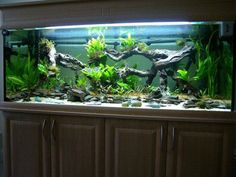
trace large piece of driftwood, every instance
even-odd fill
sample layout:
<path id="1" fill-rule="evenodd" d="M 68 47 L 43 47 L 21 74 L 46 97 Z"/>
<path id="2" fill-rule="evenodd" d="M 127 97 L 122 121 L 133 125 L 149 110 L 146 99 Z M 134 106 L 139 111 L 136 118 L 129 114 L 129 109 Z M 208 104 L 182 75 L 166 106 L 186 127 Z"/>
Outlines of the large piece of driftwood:
<path id="1" fill-rule="evenodd" d="M 143 76 L 148 77 L 146 84 L 149 85 L 152 83 L 158 72 L 160 73 L 160 84 L 161 90 L 166 90 L 167 88 L 167 75 L 165 71 L 164 70 L 183 59 L 184 58 L 192 54 L 193 50 L 193 46 L 187 46 L 187 45 L 178 51 L 161 49 L 155 49 L 143 51 L 139 50 L 138 47 L 136 47 L 128 51 L 120 52 L 114 49 L 112 49 L 106 50 L 106 53 L 112 60 L 117 61 L 125 60 L 134 55 L 141 55 L 148 59 L 153 63 L 151 69 L 148 71 L 134 72 L 129 74 L 133 74 L 139 76 Z M 127 70 L 127 74 L 129 73 Z"/>
<path id="2" fill-rule="evenodd" d="M 78 67 L 83 69 L 84 67 L 85 69 L 86 65 L 78 59 L 68 54 L 56 53 L 55 52 L 54 58 L 57 64 L 58 64 L 64 67 L 73 69 L 74 70 L 78 70 Z"/>
<path id="3" fill-rule="evenodd" d="M 174 64 L 180 61 L 184 58 L 190 56 L 193 52 L 193 47 L 185 45 L 182 49 L 178 50 L 154 49 L 147 50 L 143 51 L 136 47 L 132 49 L 125 51 L 119 51 L 115 49 L 106 49 L 105 54 L 111 59 L 115 61 L 119 61 L 127 59 L 132 56 L 139 55 L 143 56 L 152 62 L 152 66 L 150 70 L 144 71 L 126 67 L 117 71 L 121 78 L 126 77 L 129 75 L 135 75 L 141 77 L 147 77 L 146 85 L 151 85 L 158 72 L 160 75 L 160 83 L 159 87 L 161 91 L 165 92 L 167 89 L 167 74 L 165 70 L 170 67 Z M 78 59 L 68 54 L 58 53 L 57 52 L 54 46 L 49 50 L 47 55 L 52 65 L 60 65 L 64 67 L 69 68 L 73 70 L 77 70 L 85 68 L 87 65 L 82 62 Z"/>

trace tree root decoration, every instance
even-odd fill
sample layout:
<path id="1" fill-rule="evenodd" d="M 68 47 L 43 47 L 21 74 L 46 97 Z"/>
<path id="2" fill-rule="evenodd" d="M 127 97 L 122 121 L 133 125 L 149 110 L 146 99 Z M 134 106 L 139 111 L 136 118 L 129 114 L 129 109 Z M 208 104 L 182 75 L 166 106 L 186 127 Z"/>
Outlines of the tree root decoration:
<path id="1" fill-rule="evenodd" d="M 171 63 L 171 64 L 179 61 L 185 57 L 191 54 L 193 50 L 193 47 L 191 46 L 187 46 L 187 45 L 182 48 L 182 49 L 178 51 L 162 49 L 155 49 L 144 51 L 139 50 L 138 47 L 136 47 L 128 51 L 126 51 L 120 52 L 114 49 L 107 49 L 105 52 L 112 60 L 117 61 L 123 60 L 128 58 L 134 55 L 141 55 L 145 57 L 154 63 L 156 63 L 155 65 L 159 66 L 169 64 L 167 63 Z"/>
<path id="2" fill-rule="evenodd" d="M 69 68 L 73 70 L 78 70 L 78 67 L 82 68 L 82 69 L 86 67 L 86 64 L 85 64 L 76 58 L 68 54 L 56 53 L 55 52 L 54 58 L 56 62 L 56 64 L 60 65 L 66 68 Z"/>
<path id="3" fill-rule="evenodd" d="M 126 67 L 122 69 L 120 69 L 118 70 L 118 74 L 120 78 L 122 78 L 126 77 L 130 75 L 135 75 L 141 77 L 148 77 L 152 74 L 151 73 L 150 71 L 143 71 L 132 68 Z"/>
<path id="4" fill-rule="evenodd" d="M 105 54 L 111 59 L 115 61 L 119 61 L 127 59 L 135 55 L 139 55 L 143 56 L 148 59 L 152 62 L 152 66 L 150 70 L 144 71 L 139 70 L 132 68 L 125 67 L 125 68 L 117 70 L 118 74 L 121 78 L 127 77 L 129 75 L 135 75 L 141 77 L 147 77 L 146 85 L 151 85 L 158 72 L 160 75 L 160 91 L 164 93 L 167 89 L 167 74 L 165 69 L 176 63 L 180 61 L 184 58 L 192 55 L 195 47 L 186 45 L 181 49 L 177 51 L 175 50 L 157 49 L 145 50 L 141 50 L 136 46 L 126 51 L 121 52 L 115 49 L 106 49 Z M 57 52 L 54 45 L 50 45 L 47 51 L 47 56 L 52 65 L 56 66 L 57 64 L 70 69 L 75 70 L 82 69 L 88 66 L 76 58 L 68 54 L 58 53 Z"/>
<path id="5" fill-rule="evenodd" d="M 114 49 L 112 49 L 106 50 L 106 53 L 112 60 L 117 61 L 123 60 L 128 58 L 134 55 L 141 55 L 145 57 L 150 60 L 153 64 L 150 70 L 151 71 L 143 71 L 133 70 L 136 72 L 132 72 L 130 69 L 126 69 L 126 75 L 129 74 L 133 74 L 142 77 L 148 77 L 147 81 L 146 82 L 147 85 L 150 85 L 157 74 L 159 72 L 161 78 L 163 75 L 162 84 L 163 90 L 166 90 L 164 83 L 166 83 L 167 75 L 165 71 L 164 70 L 174 64 L 180 61 L 184 58 L 190 56 L 194 50 L 193 46 L 187 46 L 187 45 L 178 51 L 170 50 L 161 49 L 163 50 L 157 49 L 150 50 L 144 51 L 140 51 L 137 47 L 132 49 L 128 51 L 120 52 Z"/>

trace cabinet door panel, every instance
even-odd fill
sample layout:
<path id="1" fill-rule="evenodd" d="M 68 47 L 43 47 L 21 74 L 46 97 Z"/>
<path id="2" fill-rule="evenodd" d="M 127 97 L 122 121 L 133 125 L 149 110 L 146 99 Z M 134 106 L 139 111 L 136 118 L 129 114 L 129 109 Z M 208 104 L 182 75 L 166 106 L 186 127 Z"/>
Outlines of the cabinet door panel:
<path id="1" fill-rule="evenodd" d="M 47 131 L 48 127 L 48 124 L 45 124 L 45 120 L 48 120 L 48 117 L 39 115 L 30 114 L 8 113 L 4 113 L 5 122 L 6 130 L 5 134 L 6 138 L 5 154 L 6 158 L 6 177 L 49 177 L 50 171 L 50 158 L 49 139 L 45 139 L 43 135 L 43 131 Z M 42 129 L 44 124 L 44 130 Z"/>
<path id="2" fill-rule="evenodd" d="M 165 156 L 165 152 L 166 138 L 164 132 L 166 125 L 158 122 L 149 121 L 127 120 L 106 120 L 106 177 L 158 177 L 164 175 Z"/>
<path id="3" fill-rule="evenodd" d="M 171 123 L 173 124 L 169 124 L 168 139 L 167 166 L 167 177 L 222 177 L 227 176 L 228 171 L 227 168 L 230 158 L 230 141 L 229 137 L 230 127 L 226 125 L 204 124 L 197 124 L 185 123 L 177 124 Z"/>
<path id="4" fill-rule="evenodd" d="M 53 171 L 52 177 L 104 177 L 104 119 L 97 119 L 72 117 L 55 117 L 54 115 L 53 120 L 55 120 L 54 130 L 52 130 L 52 149 L 53 157 L 52 155 Z"/>

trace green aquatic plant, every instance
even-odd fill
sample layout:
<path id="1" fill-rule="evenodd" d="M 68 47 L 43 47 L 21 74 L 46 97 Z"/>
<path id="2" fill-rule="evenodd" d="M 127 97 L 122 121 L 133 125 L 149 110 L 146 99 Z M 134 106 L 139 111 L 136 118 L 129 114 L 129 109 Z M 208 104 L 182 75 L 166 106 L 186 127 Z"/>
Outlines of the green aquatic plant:
<path id="1" fill-rule="evenodd" d="M 220 61 L 220 68 L 222 71 L 221 73 L 220 71 L 219 77 L 220 83 L 224 83 L 225 84 L 220 84 L 220 86 L 219 90 L 222 96 L 227 99 L 230 99 L 232 95 L 232 82 L 233 64 L 233 54 L 229 44 L 225 42 L 222 43 L 223 47 L 221 54 Z"/>
<path id="2" fill-rule="evenodd" d="M 58 86 L 62 85 L 65 82 L 63 81 L 65 80 L 61 79 L 60 74 L 58 67 L 50 65 L 45 61 L 47 60 L 41 60 L 38 65 L 38 69 L 40 76 L 40 83 L 39 88 L 49 90 L 55 89 Z"/>
<path id="3" fill-rule="evenodd" d="M 205 84 L 207 88 L 207 95 L 213 98 L 218 94 L 220 94 L 219 91 L 217 81 L 217 77 L 219 73 L 219 66 L 221 65 L 220 59 L 221 61 L 222 56 L 219 54 L 223 51 L 219 44 L 221 43 L 218 36 L 218 30 L 213 30 L 213 28 L 209 30 L 211 31 L 210 37 L 207 38 L 209 39 L 202 39 L 200 38 L 192 39 L 192 41 L 196 50 L 196 71 L 195 75 L 199 80 L 201 82 L 205 81 Z M 221 71 L 220 72 L 224 72 L 224 69 Z"/>
<path id="4" fill-rule="evenodd" d="M 86 87 L 89 87 L 88 82 L 88 78 L 81 74 L 81 76 L 76 80 L 76 84 L 77 88 L 80 88 L 82 90 L 86 90 Z"/>
<path id="5" fill-rule="evenodd" d="M 124 51 L 129 51 L 133 49 L 136 43 L 135 39 L 132 38 L 131 33 L 128 33 L 127 36 L 127 38 L 120 38 L 121 50 Z"/>
<path id="6" fill-rule="evenodd" d="M 87 44 L 85 48 L 87 52 L 87 56 L 91 59 L 99 59 L 105 57 L 105 51 L 104 53 L 106 46 L 105 41 L 103 37 L 99 36 L 100 37 L 90 39 Z"/>
<path id="7" fill-rule="evenodd" d="M 178 74 L 176 78 L 180 79 L 188 83 L 192 83 L 190 82 L 195 81 L 199 79 L 199 77 L 198 76 L 192 77 L 190 76 L 188 71 L 184 69 L 179 69 L 178 71 L 177 69 L 177 74 Z"/>
<path id="8" fill-rule="evenodd" d="M 176 41 L 176 45 L 181 47 L 185 46 L 186 42 L 186 40 L 182 38 L 181 39 L 177 39 Z"/>
<path id="9" fill-rule="evenodd" d="M 136 76 L 131 75 L 126 77 L 120 78 L 118 73 L 118 69 L 114 66 L 112 66 L 100 64 L 98 67 L 87 67 L 82 70 L 82 72 L 88 79 L 89 83 L 91 86 L 92 90 L 101 93 L 121 94 L 125 92 L 134 90 L 137 86 L 140 79 Z M 79 85 L 80 87 L 86 83 L 82 82 L 85 80 L 81 80 Z"/>
<path id="10" fill-rule="evenodd" d="M 6 63 L 6 82 L 7 92 L 11 93 L 20 92 L 26 91 L 29 92 L 33 91 L 38 85 L 39 79 L 39 73 L 37 67 L 37 65 L 35 63 L 35 59 L 30 58 L 29 54 L 27 58 L 19 56 L 13 57 L 11 58 L 9 62 Z"/>
<path id="11" fill-rule="evenodd" d="M 87 67 L 82 70 L 82 72 L 90 81 L 91 86 L 95 89 L 93 90 L 100 89 L 104 89 L 110 87 L 115 87 L 117 79 L 118 79 L 118 75 L 116 70 L 114 66 L 112 66 L 100 64 L 98 67 Z"/>
<path id="12" fill-rule="evenodd" d="M 48 54 L 51 50 L 52 49 L 56 46 L 55 45 L 54 41 L 44 38 L 42 38 L 41 40 L 40 38 L 39 44 L 40 50 L 40 54 L 44 56 L 47 56 Z"/>
<path id="13" fill-rule="evenodd" d="M 141 42 L 137 43 L 137 45 L 138 49 L 142 52 L 147 52 L 149 50 L 149 46 L 145 43 L 144 42 Z"/>

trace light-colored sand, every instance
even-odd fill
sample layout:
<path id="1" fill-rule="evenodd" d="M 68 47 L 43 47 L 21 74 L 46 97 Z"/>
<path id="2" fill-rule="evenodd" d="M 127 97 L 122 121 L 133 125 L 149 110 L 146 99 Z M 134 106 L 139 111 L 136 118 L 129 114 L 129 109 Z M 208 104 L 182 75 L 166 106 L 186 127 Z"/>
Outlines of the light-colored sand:
<path id="1" fill-rule="evenodd" d="M 89 106 L 93 106 L 112 107 L 122 107 L 122 105 L 121 104 L 111 103 L 91 102 L 83 102 L 85 103 L 77 102 L 73 102 L 65 100 L 61 100 L 50 98 L 44 98 L 40 97 L 40 103 L 39 101 L 35 101 L 35 97 L 31 97 L 31 101 L 26 102 L 29 103 L 38 104 L 36 103 L 45 104 L 49 104 L 68 105 L 72 105 Z M 193 108 L 189 108 L 187 109 L 183 107 L 184 102 L 181 103 L 177 105 L 171 104 L 161 104 L 161 107 L 159 108 L 154 108 L 150 107 L 150 103 L 142 103 L 142 106 L 140 107 L 131 107 L 135 109 L 141 108 L 150 109 L 154 109 L 171 110 L 187 110 L 206 111 L 221 111 L 228 112 L 232 110 L 228 109 L 220 109 L 216 108 L 212 109 L 207 109 Z M 16 101 L 19 102 L 23 102 L 21 99 L 20 101 Z"/>

